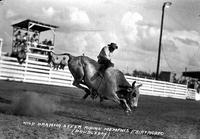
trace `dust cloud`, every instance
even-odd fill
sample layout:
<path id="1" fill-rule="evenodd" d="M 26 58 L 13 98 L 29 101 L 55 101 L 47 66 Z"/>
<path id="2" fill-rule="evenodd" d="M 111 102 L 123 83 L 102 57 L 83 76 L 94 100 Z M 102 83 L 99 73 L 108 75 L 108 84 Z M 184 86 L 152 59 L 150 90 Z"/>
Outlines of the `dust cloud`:
<path id="1" fill-rule="evenodd" d="M 63 110 L 63 107 L 59 104 L 60 100 L 60 97 L 58 97 L 50 95 L 41 94 L 34 92 L 24 92 L 26 93 L 21 93 L 23 94 L 19 96 L 14 99 L 12 105 L 12 109 L 11 107 L 12 114 L 17 115 L 35 116 L 43 116 L 45 115 L 54 113 L 54 112 Z"/>

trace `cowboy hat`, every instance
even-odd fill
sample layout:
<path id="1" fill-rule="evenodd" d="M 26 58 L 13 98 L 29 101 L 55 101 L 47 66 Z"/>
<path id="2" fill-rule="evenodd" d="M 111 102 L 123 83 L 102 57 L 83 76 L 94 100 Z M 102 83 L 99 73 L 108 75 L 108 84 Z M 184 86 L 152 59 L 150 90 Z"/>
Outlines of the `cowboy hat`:
<path id="1" fill-rule="evenodd" d="M 116 43 L 111 43 L 109 44 L 108 45 L 108 46 L 113 48 L 114 49 L 118 49 L 118 45 L 117 47 Z"/>

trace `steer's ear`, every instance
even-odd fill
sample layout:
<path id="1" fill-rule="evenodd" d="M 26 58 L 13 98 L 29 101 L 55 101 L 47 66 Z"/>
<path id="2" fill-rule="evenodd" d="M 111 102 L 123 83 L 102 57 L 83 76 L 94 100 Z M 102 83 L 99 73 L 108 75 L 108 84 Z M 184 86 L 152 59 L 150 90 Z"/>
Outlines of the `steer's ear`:
<path id="1" fill-rule="evenodd" d="M 142 86 L 142 84 L 138 85 L 136 87 L 138 88 Z"/>
<path id="2" fill-rule="evenodd" d="M 136 87 L 135 86 L 136 81 L 135 80 L 132 84 L 132 88 Z"/>

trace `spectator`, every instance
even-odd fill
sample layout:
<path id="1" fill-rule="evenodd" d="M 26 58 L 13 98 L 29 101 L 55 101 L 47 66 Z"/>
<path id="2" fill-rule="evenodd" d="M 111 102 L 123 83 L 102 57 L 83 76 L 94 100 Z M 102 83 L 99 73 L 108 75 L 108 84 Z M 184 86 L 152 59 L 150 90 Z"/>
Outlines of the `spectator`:
<path id="1" fill-rule="evenodd" d="M 32 47 L 37 47 L 37 46 L 39 42 L 39 37 L 37 32 L 35 31 L 31 38 Z"/>
<path id="2" fill-rule="evenodd" d="M 46 38 L 42 43 L 42 44 L 47 45 L 48 41 Z"/>
<path id="3" fill-rule="evenodd" d="M 39 40 L 37 39 L 33 41 L 32 44 L 33 47 L 37 47 L 38 43 Z"/>
<path id="4" fill-rule="evenodd" d="M 58 70 L 60 62 L 58 57 L 57 56 L 53 64 L 54 68 L 54 69 Z"/>
<path id="5" fill-rule="evenodd" d="M 188 84 L 188 88 L 190 88 L 194 89 L 195 85 L 195 81 L 192 79 L 190 80 L 189 80 Z"/>
<path id="6" fill-rule="evenodd" d="M 60 63 L 60 69 L 61 69 L 65 70 L 64 69 L 67 64 L 66 61 L 66 57 L 63 57 L 63 58 Z"/>
<path id="7" fill-rule="evenodd" d="M 33 37 L 32 35 L 31 42 L 33 42 L 39 40 L 39 37 L 37 32 L 34 32 Z"/>
<path id="8" fill-rule="evenodd" d="M 21 31 L 19 31 L 14 35 L 15 37 L 15 44 L 14 45 L 16 46 L 20 44 L 22 39 Z"/>
<path id="9" fill-rule="evenodd" d="M 46 43 L 48 44 L 46 45 L 53 46 L 53 44 L 52 40 L 50 40 Z"/>
<path id="10" fill-rule="evenodd" d="M 29 36 L 27 32 L 23 35 L 22 40 L 22 42 L 25 43 L 29 41 Z"/>
<path id="11" fill-rule="evenodd" d="M 16 41 L 21 40 L 22 36 L 21 38 L 21 31 L 18 31 L 15 35 L 15 39 Z"/>

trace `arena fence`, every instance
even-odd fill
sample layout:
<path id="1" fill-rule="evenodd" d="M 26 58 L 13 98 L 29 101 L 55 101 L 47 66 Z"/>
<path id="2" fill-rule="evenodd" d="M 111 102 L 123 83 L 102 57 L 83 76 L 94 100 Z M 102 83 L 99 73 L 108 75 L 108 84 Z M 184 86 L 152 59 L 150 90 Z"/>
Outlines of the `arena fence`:
<path id="1" fill-rule="evenodd" d="M 48 57 L 37 54 L 33 54 L 29 53 L 27 57 L 26 62 L 20 65 L 15 58 L 5 56 L 1 56 L 0 59 L 0 79 L 3 80 L 8 80 L 24 82 L 33 83 L 52 85 L 60 86 L 73 87 L 72 82 L 73 82 L 73 78 L 66 65 L 65 70 L 55 70 L 49 66 L 45 60 Z M 134 77 L 130 76 L 125 76 L 127 80 L 131 83 L 135 81 L 139 84 L 143 84 L 143 85 L 140 89 L 141 94 L 146 95 L 177 98 L 182 99 L 189 99 L 200 100 L 200 98 L 199 94 L 197 94 L 195 90 L 189 89 L 188 89 L 186 85 L 176 84 L 173 83 L 160 81 L 141 78 Z M 44 62 L 41 61 L 43 60 Z"/>
<path id="2" fill-rule="evenodd" d="M 0 61 L 0 79 L 17 81 L 33 83 L 44 84 L 62 86 L 72 86 L 72 82 L 73 78 L 67 67 L 63 70 L 54 70 L 45 62 L 38 61 L 36 60 L 48 59 L 46 58 L 48 57 L 35 54 L 28 54 L 26 61 L 26 62 L 20 65 L 15 58 L 3 56 L 1 56 Z"/>

